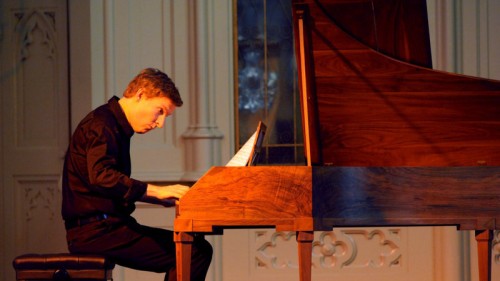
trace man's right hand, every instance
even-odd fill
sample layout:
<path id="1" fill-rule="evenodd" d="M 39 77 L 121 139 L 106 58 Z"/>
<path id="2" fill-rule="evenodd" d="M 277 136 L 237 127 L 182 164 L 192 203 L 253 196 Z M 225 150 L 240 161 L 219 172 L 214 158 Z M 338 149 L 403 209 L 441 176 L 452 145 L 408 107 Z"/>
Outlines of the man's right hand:
<path id="1" fill-rule="evenodd" d="M 165 186 L 160 186 L 148 184 L 146 192 L 140 201 L 149 203 L 162 205 L 167 207 L 171 207 L 175 205 L 176 200 L 180 199 L 183 196 L 189 191 L 189 186 L 182 185 L 178 184 Z"/>

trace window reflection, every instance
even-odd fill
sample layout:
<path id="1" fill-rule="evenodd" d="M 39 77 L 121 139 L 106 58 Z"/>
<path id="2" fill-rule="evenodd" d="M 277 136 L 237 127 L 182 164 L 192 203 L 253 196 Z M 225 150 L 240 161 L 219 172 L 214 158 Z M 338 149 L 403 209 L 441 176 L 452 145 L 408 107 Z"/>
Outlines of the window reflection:
<path id="1" fill-rule="evenodd" d="M 239 84 L 239 95 L 238 106 L 240 111 L 249 111 L 250 113 L 254 113 L 265 108 L 271 107 L 273 102 L 277 87 L 277 82 L 278 74 L 275 72 L 271 72 L 266 75 L 268 75 L 267 79 L 264 79 L 264 69 L 259 66 L 263 56 L 262 52 L 256 48 L 249 48 L 243 52 L 243 60 L 241 64 L 243 67 L 239 69 L 238 86 Z"/>
<path id="2" fill-rule="evenodd" d="M 260 119 L 268 125 L 267 135 L 262 156 L 259 162 L 270 164 L 303 163 L 301 121 L 301 116 L 298 98 L 297 81 L 294 53 L 293 28 L 291 0 L 241 0 L 237 2 L 238 44 L 238 133 L 237 137 L 240 147 L 253 133 Z"/>

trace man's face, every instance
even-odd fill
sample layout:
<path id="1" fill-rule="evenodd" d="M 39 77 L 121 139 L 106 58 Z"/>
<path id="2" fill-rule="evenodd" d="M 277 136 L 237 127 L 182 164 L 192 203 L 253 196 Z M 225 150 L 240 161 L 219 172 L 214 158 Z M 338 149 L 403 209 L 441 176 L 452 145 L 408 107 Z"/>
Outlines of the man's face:
<path id="1" fill-rule="evenodd" d="M 133 129 L 137 133 L 142 134 L 147 132 L 155 128 L 164 126 L 165 118 L 173 113 L 176 107 L 169 98 L 163 97 L 158 97 L 148 98 L 144 95 L 141 95 L 137 100 L 133 107 L 133 111 L 130 117 L 129 121 Z"/>

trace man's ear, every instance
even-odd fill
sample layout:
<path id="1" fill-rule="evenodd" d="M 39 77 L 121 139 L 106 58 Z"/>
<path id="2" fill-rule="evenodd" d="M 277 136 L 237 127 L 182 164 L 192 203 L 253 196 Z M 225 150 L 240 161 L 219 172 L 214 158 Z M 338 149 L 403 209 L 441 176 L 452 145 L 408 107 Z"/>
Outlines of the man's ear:
<path id="1" fill-rule="evenodd" d="M 141 88 L 136 92 L 135 97 L 136 101 L 140 101 L 142 97 L 143 99 L 144 95 L 143 97 L 144 93 L 144 92 L 143 88 Z"/>
<path id="2" fill-rule="evenodd" d="M 144 99 L 144 92 L 142 88 L 138 90 L 137 91 L 132 98 L 133 101 L 136 102 L 140 102 L 143 97 Z"/>

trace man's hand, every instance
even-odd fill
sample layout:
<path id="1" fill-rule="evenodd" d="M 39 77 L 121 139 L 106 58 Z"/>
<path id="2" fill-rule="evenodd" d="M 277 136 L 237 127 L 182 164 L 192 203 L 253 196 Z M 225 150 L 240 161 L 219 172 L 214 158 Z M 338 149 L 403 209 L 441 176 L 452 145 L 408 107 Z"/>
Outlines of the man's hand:
<path id="1" fill-rule="evenodd" d="M 175 201 L 179 199 L 189 190 L 189 186 L 180 185 L 180 184 L 164 186 L 160 186 L 148 184 L 146 192 L 140 201 L 155 204 L 159 204 L 168 207 L 175 206 Z"/>

